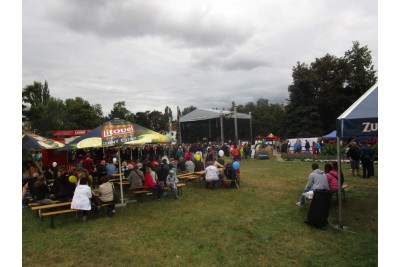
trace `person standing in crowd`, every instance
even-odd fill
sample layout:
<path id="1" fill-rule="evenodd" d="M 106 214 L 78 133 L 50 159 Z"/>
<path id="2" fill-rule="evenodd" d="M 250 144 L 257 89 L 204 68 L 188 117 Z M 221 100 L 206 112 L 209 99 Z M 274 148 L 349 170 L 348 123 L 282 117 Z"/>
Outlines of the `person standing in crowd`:
<path id="1" fill-rule="evenodd" d="M 234 143 L 233 148 L 231 152 L 232 157 L 234 158 L 234 161 L 239 161 L 240 159 L 240 154 L 236 144 L 235 145 Z"/>
<path id="2" fill-rule="evenodd" d="M 320 170 L 318 164 L 314 163 L 311 165 L 312 171 L 308 177 L 308 181 L 303 192 L 304 193 L 314 190 L 330 190 L 329 184 L 326 176 L 324 172 Z M 305 197 L 302 195 L 299 202 L 295 203 L 299 206 L 303 206 L 305 203 Z"/>
<path id="3" fill-rule="evenodd" d="M 316 143 L 314 142 L 312 142 L 312 148 L 311 146 L 312 152 L 312 154 L 317 154 Z"/>
<path id="4" fill-rule="evenodd" d="M 321 154 L 321 144 L 319 140 L 316 142 L 316 148 L 317 154 Z"/>
<path id="5" fill-rule="evenodd" d="M 356 142 L 353 142 L 347 153 L 347 156 L 350 160 L 351 166 L 351 170 L 354 177 L 355 175 L 355 171 L 357 174 L 357 176 L 360 176 L 359 172 L 360 162 L 360 151 L 358 147 Z"/>
<path id="6" fill-rule="evenodd" d="M 310 153 L 309 149 L 310 151 L 310 144 L 308 140 L 305 140 L 305 147 L 306 153 L 310 154 L 308 153 Z"/>
<path id="7" fill-rule="evenodd" d="M 361 162 L 362 166 L 363 174 L 362 178 L 370 178 L 370 176 L 373 176 L 373 151 L 370 145 L 365 142 L 363 142 L 360 151 Z"/>
<path id="8" fill-rule="evenodd" d="M 179 146 L 178 150 L 177 150 L 175 155 L 175 159 L 179 159 L 184 157 L 184 154 L 182 146 Z"/>
<path id="9" fill-rule="evenodd" d="M 93 160 L 90 157 L 90 153 L 87 153 L 85 158 L 82 162 L 82 167 L 88 171 L 90 175 L 94 176 L 93 175 L 94 171 L 93 165 L 94 166 Z"/>

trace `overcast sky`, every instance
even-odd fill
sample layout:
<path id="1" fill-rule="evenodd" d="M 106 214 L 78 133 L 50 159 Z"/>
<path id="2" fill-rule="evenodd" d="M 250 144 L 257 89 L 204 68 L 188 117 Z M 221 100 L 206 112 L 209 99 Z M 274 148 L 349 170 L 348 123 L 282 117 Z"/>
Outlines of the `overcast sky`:
<path id="1" fill-rule="evenodd" d="M 31 0 L 22 2 L 22 86 L 30 85 L 35 81 L 48 82 L 51 96 L 62 99 L 81 97 L 93 104 L 101 104 L 104 115 L 108 115 L 116 101 L 125 101 L 128 109 L 132 112 L 151 110 L 163 111 L 169 105 L 175 114 L 177 105 L 182 109 L 191 105 L 201 108 L 229 108 L 232 101 L 242 105 L 261 98 L 269 99 L 271 103 L 283 103 L 288 97 L 288 87 L 292 81 L 292 68 L 298 61 L 309 64 L 319 57 L 329 54 L 342 57 L 346 51 L 351 49 L 353 41 L 359 41 L 362 46 L 367 46 L 372 53 L 373 63 L 378 71 L 378 0 L 314 0 L 222 0 L 184 0 L 143 1 L 125 0 L 112 1 L 98 0 Z"/>

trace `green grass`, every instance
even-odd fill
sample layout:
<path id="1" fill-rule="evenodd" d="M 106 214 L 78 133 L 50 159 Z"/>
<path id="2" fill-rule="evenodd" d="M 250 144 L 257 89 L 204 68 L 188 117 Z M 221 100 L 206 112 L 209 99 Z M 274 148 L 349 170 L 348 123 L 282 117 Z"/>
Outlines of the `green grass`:
<path id="1" fill-rule="evenodd" d="M 349 165 L 344 165 L 345 180 L 350 187 L 343 205 L 343 220 L 346 230 L 342 231 L 336 230 L 338 205 L 332 204 L 329 221 L 332 226 L 325 230 L 318 230 L 305 224 L 309 203 L 304 207 L 296 206 L 309 174 L 311 163 L 295 162 L 277 162 L 274 158 L 270 160 L 257 160 L 241 162 L 242 187 L 238 190 L 219 188 L 208 190 L 203 187 L 186 186 L 183 191 L 183 195 L 178 201 L 170 197 L 160 202 L 155 200 L 150 196 L 145 196 L 144 203 L 130 203 L 124 208 L 117 208 L 117 213 L 113 218 L 92 216 L 85 222 L 76 219 L 74 214 L 66 214 L 55 218 L 56 228 L 51 230 L 49 217 L 41 221 L 31 209 L 23 209 L 22 223 L 23 251 L 23 266 L 240 266 L 378 266 L 378 188 L 377 177 L 366 179 L 350 176 Z"/>

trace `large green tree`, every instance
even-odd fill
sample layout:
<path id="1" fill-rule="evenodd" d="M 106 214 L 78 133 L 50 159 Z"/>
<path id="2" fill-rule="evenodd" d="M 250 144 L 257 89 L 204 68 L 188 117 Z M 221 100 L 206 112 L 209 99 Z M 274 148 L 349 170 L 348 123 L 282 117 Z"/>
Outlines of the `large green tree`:
<path id="1" fill-rule="evenodd" d="M 46 80 L 43 86 L 40 82 L 34 81 L 33 85 L 28 85 L 23 88 L 22 97 L 23 102 L 26 103 L 30 104 L 30 106 L 36 106 L 42 104 L 42 105 L 46 105 L 50 98 L 50 92 L 49 90 L 47 81 Z"/>
<path id="2" fill-rule="evenodd" d="M 343 85 L 344 89 L 345 100 L 348 101 L 344 105 L 349 106 L 361 96 L 365 92 L 377 82 L 376 72 L 372 63 L 372 59 L 371 52 L 366 45 L 362 47 L 358 41 L 354 41 L 351 49 L 345 52 L 345 56 L 342 58 L 345 62 L 345 71 L 344 69 L 345 80 Z"/>
<path id="3" fill-rule="evenodd" d="M 264 135 L 264 136 L 270 133 L 280 136 L 282 136 L 284 127 L 285 113 L 283 107 L 279 104 L 271 104 L 268 99 L 259 98 L 256 103 L 250 102 L 244 105 L 237 105 L 237 112 L 249 114 L 251 111 L 252 118 L 252 122 L 253 136 Z M 231 103 L 234 105 L 234 102 Z"/>
<path id="4" fill-rule="evenodd" d="M 287 137 L 316 136 L 321 135 L 323 131 L 320 121 L 321 121 L 319 114 L 317 102 L 318 98 L 314 83 L 314 74 L 308 65 L 298 62 L 297 64 L 293 69 L 293 84 L 289 86 L 289 98 L 287 108 L 286 106 L 287 116 L 286 125 Z"/>
<path id="5" fill-rule="evenodd" d="M 99 116 L 99 105 L 92 105 L 86 100 L 80 97 L 76 97 L 73 99 L 65 99 L 65 122 L 64 127 L 67 129 L 92 129 L 98 126 L 103 122 L 102 117 Z"/>
<path id="6" fill-rule="evenodd" d="M 195 107 L 191 105 L 192 106 L 186 107 L 184 108 L 181 113 L 181 116 L 183 116 L 197 109 L 197 107 Z"/>
<path id="7" fill-rule="evenodd" d="M 113 108 L 110 112 L 107 118 L 110 120 L 116 118 L 117 118 L 133 122 L 135 121 L 135 115 L 130 111 L 126 108 L 126 106 L 125 101 L 120 101 L 113 104 Z"/>
<path id="8" fill-rule="evenodd" d="M 36 113 L 41 111 L 43 107 L 39 108 L 39 106 L 45 106 L 48 102 L 50 98 L 50 93 L 47 81 L 45 81 L 44 86 L 41 82 L 35 81 L 30 85 L 25 86 L 22 91 L 22 113 L 23 117 L 22 118 L 23 122 L 28 123 L 26 124 L 31 124 L 30 121 L 36 118 L 41 115 Z"/>
<path id="9" fill-rule="evenodd" d="M 303 63 L 299 63 L 294 67 L 292 76 L 293 80 L 292 84 L 288 87 L 289 95 L 288 104 L 286 108 L 286 130 L 288 137 L 315 136 L 320 136 L 328 133 L 336 128 L 336 118 L 353 103 L 377 81 L 376 72 L 372 63 L 371 53 L 366 46 L 362 48 L 358 42 L 353 42 L 353 47 L 345 53 L 344 57 L 339 58 L 328 54 L 320 58 L 316 58 L 309 66 Z"/>

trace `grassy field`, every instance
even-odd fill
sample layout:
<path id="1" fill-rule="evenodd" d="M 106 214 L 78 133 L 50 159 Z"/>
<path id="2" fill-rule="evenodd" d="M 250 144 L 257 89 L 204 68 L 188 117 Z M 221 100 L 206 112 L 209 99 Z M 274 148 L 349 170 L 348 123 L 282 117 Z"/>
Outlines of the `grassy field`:
<path id="1" fill-rule="evenodd" d="M 332 204 L 329 220 L 331 226 L 326 230 L 319 230 L 304 224 L 310 203 L 303 208 L 296 205 L 311 169 L 311 163 L 291 162 L 279 162 L 274 158 L 269 160 L 254 160 L 241 162 L 241 171 L 242 185 L 240 189 L 232 189 L 218 188 L 211 190 L 198 186 L 189 185 L 185 187 L 181 198 L 177 201 L 170 196 L 160 202 L 146 195 L 144 203 L 130 203 L 124 208 L 117 208 L 117 213 L 113 218 L 92 216 L 85 222 L 75 218 L 75 214 L 65 214 L 56 218 L 56 228 L 51 230 L 49 217 L 41 221 L 31 209 L 22 209 L 23 266 L 364 266 L 378 266 L 378 190 L 377 167 L 375 178 L 365 179 L 351 176 L 348 165 L 344 165 L 345 183 L 350 185 L 343 207 L 343 222 L 346 227 L 344 231 L 336 230 L 338 206 L 336 202 Z M 323 170 L 323 162 L 319 166 Z"/>

